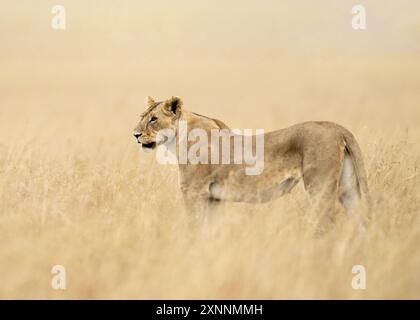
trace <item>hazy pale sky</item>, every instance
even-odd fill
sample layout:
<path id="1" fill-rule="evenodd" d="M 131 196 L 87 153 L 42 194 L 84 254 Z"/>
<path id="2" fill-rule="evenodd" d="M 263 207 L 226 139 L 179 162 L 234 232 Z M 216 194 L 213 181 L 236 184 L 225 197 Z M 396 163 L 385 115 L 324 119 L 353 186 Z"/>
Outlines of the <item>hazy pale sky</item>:
<path id="1" fill-rule="evenodd" d="M 131 108 L 130 116 L 142 110 L 144 98 L 148 95 L 161 98 L 177 95 L 183 97 L 187 106 L 201 113 L 229 118 L 241 127 L 236 115 L 240 107 L 243 124 L 251 127 L 261 125 L 255 115 L 255 106 L 268 110 L 276 116 L 267 125 L 277 128 L 281 120 L 284 124 L 307 119 L 348 119 L 355 106 L 368 99 L 375 101 L 372 105 L 381 106 L 381 114 L 385 114 L 383 106 L 387 104 L 392 113 L 396 104 L 404 121 L 414 121 L 418 106 L 418 89 L 420 69 L 420 0 L 229 0 L 147 0 L 21 0 L 3 2 L 0 11 L 0 112 L 12 113 L 13 109 L 22 110 L 20 116 L 50 109 L 57 115 L 62 113 L 65 106 L 70 110 L 90 110 L 97 116 L 106 108 L 110 110 Z M 351 29 L 352 7 L 356 4 L 364 4 L 367 15 L 367 29 L 362 31 Z M 63 32 L 51 28 L 52 8 L 57 2 L 66 8 L 67 29 Z M 371 119 L 376 109 L 366 109 L 363 104 L 354 112 L 356 119 Z"/>
<path id="2" fill-rule="evenodd" d="M 126 63 L 150 63 L 174 61 L 180 62 L 203 61 L 234 61 L 238 59 L 263 60 L 275 60 L 278 56 L 299 54 L 312 55 L 412 53 L 420 53 L 420 1 L 413 0 L 393 1 L 389 0 L 357 1 L 367 9 L 367 30 L 357 32 L 351 28 L 351 8 L 357 2 L 345 0 L 291 1 L 268 0 L 214 1 L 186 0 L 128 1 L 103 1 L 63 0 L 59 2 L 66 7 L 67 31 L 55 31 L 50 26 L 52 15 L 51 8 L 55 1 L 21 1 L 2 2 L 0 14 L 0 63 L 7 65 L 11 63 L 33 63 L 37 61 L 56 63 L 98 63 L 121 59 Z"/>

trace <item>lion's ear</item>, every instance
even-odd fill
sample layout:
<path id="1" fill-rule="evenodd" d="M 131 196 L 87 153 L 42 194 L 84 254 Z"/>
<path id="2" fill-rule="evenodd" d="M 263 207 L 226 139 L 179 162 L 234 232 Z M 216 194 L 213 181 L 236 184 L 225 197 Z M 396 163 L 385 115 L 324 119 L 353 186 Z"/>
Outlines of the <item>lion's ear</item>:
<path id="1" fill-rule="evenodd" d="M 183 104 L 182 100 L 178 97 L 174 96 L 172 97 L 166 101 L 165 102 L 164 106 L 167 112 L 178 115 L 181 110 L 181 108 Z"/>
<path id="2" fill-rule="evenodd" d="M 149 107 L 152 106 L 156 105 L 155 104 L 155 103 L 154 99 L 150 96 L 149 97 L 148 95 L 147 100 L 146 102 Z"/>

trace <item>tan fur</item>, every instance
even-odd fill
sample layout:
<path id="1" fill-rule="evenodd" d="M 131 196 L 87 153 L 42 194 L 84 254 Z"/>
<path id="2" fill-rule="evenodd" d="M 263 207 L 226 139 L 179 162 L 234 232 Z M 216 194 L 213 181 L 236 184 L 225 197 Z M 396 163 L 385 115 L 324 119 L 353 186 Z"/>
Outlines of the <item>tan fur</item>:
<path id="1" fill-rule="evenodd" d="M 244 165 L 232 164 L 179 164 L 179 181 L 187 209 L 195 215 L 202 215 L 203 210 L 212 208 L 221 201 L 252 202 L 265 202 L 276 198 L 290 191 L 301 179 L 313 203 L 319 207 L 324 214 L 320 222 L 325 225 L 333 220 L 337 199 L 341 203 L 350 215 L 357 215 L 358 226 L 363 227 L 365 219 L 360 216 L 360 201 L 364 200 L 369 204 L 369 194 L 366 174 L 360 149 L 353 135 L 343 127 L 331 122 L 305 122 L 283 129 L 267 133 L 264 137 L 264 171 L 258 176 L 245 175 Z M 200 128 L 206 130 L 210 136 L 210 129 L 229 129 L 223 122 L 184 110 L 181 99 L 173 97 L 167 101 L 158 103 L 149 97 L 148 108 L 134 131 L 142 134 L 138 142 L 143 143 L 156 142 L 156 134 L 160 129 L 169 128 L 176 130 L 179 120 L 185 120 L 188 124 L 188 129 Z M 156 123 L 148 123 L 153 116 L 158 119 Z"/>

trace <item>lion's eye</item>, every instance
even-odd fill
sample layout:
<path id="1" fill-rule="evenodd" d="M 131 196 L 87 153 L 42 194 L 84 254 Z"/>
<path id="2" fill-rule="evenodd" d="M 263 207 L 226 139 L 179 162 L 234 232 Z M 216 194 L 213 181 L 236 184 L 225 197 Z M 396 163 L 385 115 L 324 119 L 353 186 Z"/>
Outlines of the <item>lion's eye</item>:
<path id="1" fill-rule="evenodd" d="M 152 123 L 156 122 L 158 120 L 157 117 L 154 116 L 150 118 L 149 122 Z"/>

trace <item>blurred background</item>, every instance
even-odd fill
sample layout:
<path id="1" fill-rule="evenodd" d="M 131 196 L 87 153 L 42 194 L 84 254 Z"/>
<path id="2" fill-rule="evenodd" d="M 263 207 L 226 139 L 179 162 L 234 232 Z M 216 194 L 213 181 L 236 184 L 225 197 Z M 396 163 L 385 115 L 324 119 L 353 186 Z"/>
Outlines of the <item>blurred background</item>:
<path id="1" fill-rule="evenodd" d="M 45 1 L 21 0 L 0 3 L 0 298 L 391 298 L 419 298 L 420 184 L 420 146 L 420 1 L 252 0 L 231 1 L 171 0 L 142 1 L 76 0 Z M 182 98 L 187 109 L 222 120 L 233 128 L 264 128 L 267 132 L 307 120 L 330 120 L 342 124 L 354 133 L 364 152 L 377 214 L 373 229 L 363 242 L 356 242 L 346 222 L 325 238 L 314 240 L 307 228 L 307 204 L 301 187 L 286 197 L 266 206 L 230 205 L 214 234 L 192 239 L 191 233 L 183 224 L 176 168 L 157 166 L 153 157 L 141 154 L 131 134 L 149 95 L 161 100 L 176 94 Z M 351 266 L 363 263 L 369 270 L 368 291 L 355 291 L 350 288 Z M 56 264 L 65 265 L 68 276 L 68 289 L 62 292 L 51 289 L 51 267 Z M 353 30 L 351 8 L 357 4 L 366 6 L 367 30 Z M 53 30 L 51 8 L 58 3 L 66 8 L 66 30 Z"/>
<path id="2" fill-rule="evenodd" d="M 390 125 L 413 126 L 417 116 L 420 44 L 420 4 L 416 1 L 363 1 L 367 17 L 367 30 L 353 30 L 351 26 L 351 8 L 357 2 L 325 0 L 315 2 L 307 1 L 214 1 L 210 2 L 189 0 L 169 1 L 106 1 L 60 1 L 66 9 L 67 30 L 63 31 L 51 28 L 53 1 L 23 1 L 3 3 L 0 14 L 1 120 L 6 119 L 10 112 L 22 108 L 45 113 L 57 120 L 69 108 L 79 119 L 79 125 L 83 126 L 84 113 L 92 112 L 98 115 L 111 111 L 119 122 L 120 113 L 132 114 L 142 110 L 145 96 L 150 95 L 161 99 L 173 95 L 182 96 L 188 108 L 224 119 L 232 126 L 264 127 L 269 130 L 307 119 L 328 119 L 346 122 L 351 117 L 365 124 L 368 117 L 370 126 L 389 122 L 388 112 L 394 113 Z M 30 118 L 29 114 L 22 111 L 21 120 Z M 271 116 L 256 116 L 268 111 Z M 127 125 L 128 118 L 120 119 Z"/>

